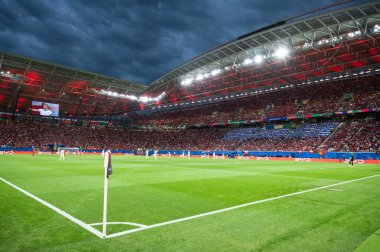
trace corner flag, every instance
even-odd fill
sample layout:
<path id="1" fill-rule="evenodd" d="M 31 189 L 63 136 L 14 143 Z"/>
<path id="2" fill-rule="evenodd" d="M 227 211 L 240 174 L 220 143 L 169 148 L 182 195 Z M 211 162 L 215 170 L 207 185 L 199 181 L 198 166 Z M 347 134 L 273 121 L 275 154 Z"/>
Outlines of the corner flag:
<path id="1" fill-rule="evenodd" d="M 104 165 L 105 174 L 104 177 L 104 195 L 103 214 L 103 235 L 104 239 L 106 237 L 107 215 L 107 208 L 108 188 L 108 181 L 109 177 L 112 173 L 111 153 L 111 151 L 109 150 L 105 152 Z"/>
<path id="2" fill-rule="evenodd" d="M 109 178 L 109 177 L 112 173 L 112 169 L 111 156 L 111 152 L 109 151 L 108 150 L 105 154 L 104 167 L 107 171 L 107 178 Z"/>

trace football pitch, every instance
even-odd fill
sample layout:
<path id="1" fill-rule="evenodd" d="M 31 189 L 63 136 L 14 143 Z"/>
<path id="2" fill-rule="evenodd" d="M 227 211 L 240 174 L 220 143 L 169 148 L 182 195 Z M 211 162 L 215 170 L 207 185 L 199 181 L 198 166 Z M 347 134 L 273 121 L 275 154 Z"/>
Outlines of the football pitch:
<path id="1" fill-rule="evenodd" d="M 109 179 L 107 239 L 97 237 L 101 230 L 103 203 L 103 160 L 100 156 L 67 156 L 65 161 L 59 161 L 58 155 L 41 155 L 33 158 L 29 155 L 0 155 L 0 193 L 1 197 L 0 212 L 0 251 L 217 251 L 353 251 L 358 248 L 362 251 L 380 251 L 379 233 L 380 223 L 380 165 L 356 165 L 352 168 L 344 163 L 301 163 L 297 162 L 207 159 L 160 158 L 156 161 L 152 158 L 125 156 L 112 156 L 113 173 Z"/>

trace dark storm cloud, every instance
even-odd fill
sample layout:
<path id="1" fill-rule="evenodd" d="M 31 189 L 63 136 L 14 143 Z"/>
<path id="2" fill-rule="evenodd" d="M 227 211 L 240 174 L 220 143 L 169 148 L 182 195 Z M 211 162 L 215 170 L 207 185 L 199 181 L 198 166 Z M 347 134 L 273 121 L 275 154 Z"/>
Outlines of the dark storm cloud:
<path id="1" fill-rule="evenodd" d="M 88 0 L 78 1 L 21 0 L 17 1 L 7 0 L 0 0 L 0 50 L 94 72 L 142 83 L 150 83 L 170 70 L 199 54 L 248 32 L 287 18 L 334 2 L 330 0 L 319 1 L 291 0 L 257 1 L 251 0 L 206 0 L 178 1 L 137 0 L 121 1 Z"/>

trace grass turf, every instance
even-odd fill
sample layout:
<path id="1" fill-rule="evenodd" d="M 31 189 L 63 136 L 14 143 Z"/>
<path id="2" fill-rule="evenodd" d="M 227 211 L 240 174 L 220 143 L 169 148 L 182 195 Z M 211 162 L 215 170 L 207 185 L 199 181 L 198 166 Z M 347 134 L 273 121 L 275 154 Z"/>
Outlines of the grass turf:
<path id="1" fill-rule="evenodd" d="M 112 251 L 117 250 L 140 251 L 307 251 L 352 251 L 380 227 L 380 176 L 369 179 L 307 193 L 174 224 L 138 232 L 110 239 L 102 240 L 51 210 L 4 183 L 0 182 L 1 210 L 0 225 L 0 251 Z M 137 157 L 113 156 L 113 173 L 109 183 L 108 222 L 126 221 L 150 225 L 250 202 L 376 174 L 380 174 L 380 165 L 357 165 L 353 168 L 341 163 L 305 163 L 268 161 L 163 158 L 156 160 Z M 0 177 L 43 199 L 86 223 L 102 222 L 103 176 L 102 160 L 100 156 L 68 156 L 65 161 L 58 161 L 58 156 L 52 156 L 2 155 L 0 159 Z M 127 225 L 108 226 L 109 233 L 135 228 Z"/>

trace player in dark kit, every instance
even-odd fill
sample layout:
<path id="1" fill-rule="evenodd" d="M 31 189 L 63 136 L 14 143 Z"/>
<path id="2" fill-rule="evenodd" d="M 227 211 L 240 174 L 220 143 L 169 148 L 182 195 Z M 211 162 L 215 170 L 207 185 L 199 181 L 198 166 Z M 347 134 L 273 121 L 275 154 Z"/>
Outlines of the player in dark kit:
<path id="1" fill-rule="evenodd" d="M 354 155 L 354 153 L 351 153 L 351 156 L 349 160 L 349 165 L 353 166 L 355 158 Z"/>

